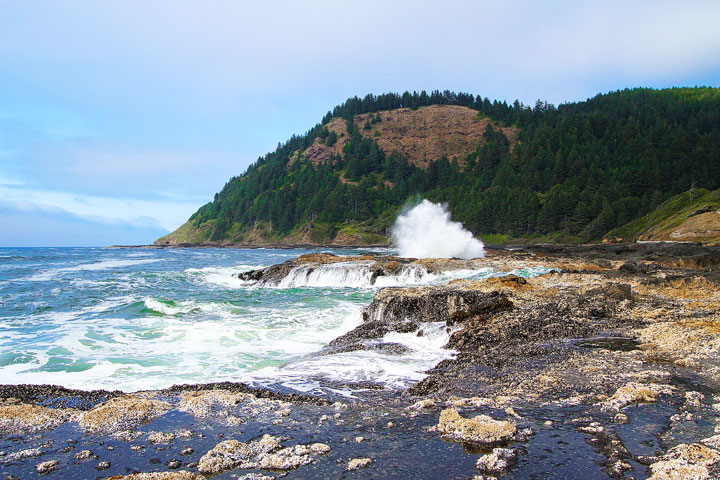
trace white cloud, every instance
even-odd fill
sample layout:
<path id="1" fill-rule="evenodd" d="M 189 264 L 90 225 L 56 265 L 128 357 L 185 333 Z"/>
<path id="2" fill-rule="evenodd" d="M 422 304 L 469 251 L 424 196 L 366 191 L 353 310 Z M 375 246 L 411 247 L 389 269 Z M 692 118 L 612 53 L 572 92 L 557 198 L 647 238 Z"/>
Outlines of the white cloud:
<path id="1" fill-rule="evenodd" d="M 122 244 L 131 245 L 148 244 L 167 232 L 153 219 L 145 217 L 137 217 L 131 220 L 125 220 L 105 217 L 77 215 L 57 207 L 29 202 L 15 202 L 0 200 L 0 222 L 4 227 L 0 232 L 0 246 L 104 246 Z"/>
<path id="2" fill-rule="evenodd" d="M 637 83 L 665 74 L 690 75 L 710 65 L 719 67 L 720 30 L 716 28 L 720 3 L 707 1 L 507 2 L 448 1 L 441 3 L 427 1 L 365 2 L 362 6 L 341 2 L 178 2 L 174 1 L 43 3 L 41 8 L 31 8 L 26 0 L 21 8 L 6 2 L 4 33 L 0 35 L 0 54 L 19 71 L 50 88 L 53 84 L 105 104 L 156 105 L 191 113 L 251 110 L 320 88 L 362 95 L 378 84 L 382 90 L 451 87 L 455 84 L 474 85 L 480 93 L 493 84 L 514 86 L 519 76 L 533 76 L 537 96 L 554 80 L 573 81 L 567 72 L 581 72 L 580 78 L 598 74 L 633 77 Z M 70 82 L 59 82 L 47 71 L 56 69 L 69 77 Z M 513 98 L 526 92 L 504 91 L 502 95 Z M 28 36 L 31 28 L 44 34 Z"/>
<path id="3" fill-rule="evenodd" d="M 173 230 L 185 222 L 204 202 L 200 203 L 196 201 L 163 201 L 143 200 L 127 198 L 112 198 L 97 196 L 41 190 L 9 188 L 0 185 L 0 201 L 12 202 L 17 205 L 27 204 L 52 206 L 73 215 L 92 217 L 108 217 L 132 223 L 139 217 L 151 218 L 158 226 L 168 230 Z"/>

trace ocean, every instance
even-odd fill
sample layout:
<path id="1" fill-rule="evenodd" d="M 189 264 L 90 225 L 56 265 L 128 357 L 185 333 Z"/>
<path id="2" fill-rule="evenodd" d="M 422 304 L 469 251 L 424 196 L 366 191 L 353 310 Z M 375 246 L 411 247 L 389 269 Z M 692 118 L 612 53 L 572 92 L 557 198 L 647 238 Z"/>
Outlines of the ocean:
<path id="1" fill-rule="evenodd" d="M 318 355 L 323 346 L 362 323 L 362 311 L 379 287 L 440 283 L 455 278 L 484 278 L 508 273 L 485 269 L 460 271 L 434 276 L 416 268 L 372 286 L 366 271 L 349 265 L 316 270 L 312 275 L 290 275 L 276 287 L 259 287 L 239 279 L 234 274 L 279 263 L 306 253 L 319 251 L 349 256 L 361 253 L 391 254 L 393 250 L 198 249 L 0 248 L 0 384 L 54 384 L 72 388 L 134 391 L 165 388 L 176 384 L 230 381 L 315 394 L 353 395 L 353 383 L 374 382 L 392 388 L 403 388 L 425 377 L 424 371 L 456 353 L 443 348 L 450 335 L 443 324 L 423 324 L 424 335 L 390 333 L 384 340 L 408 346 L 407 353 L 398 356 L 374 350 Z M 527 277 L 545 273 L 548 269 L 536 268 L 511 272 Z"/>

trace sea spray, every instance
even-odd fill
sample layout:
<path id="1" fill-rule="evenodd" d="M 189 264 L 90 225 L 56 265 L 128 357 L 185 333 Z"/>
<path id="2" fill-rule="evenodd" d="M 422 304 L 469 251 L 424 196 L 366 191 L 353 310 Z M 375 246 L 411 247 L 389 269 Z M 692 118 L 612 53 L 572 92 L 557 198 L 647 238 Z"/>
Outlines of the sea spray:
<path id="1" fill-rule="evenodd" d="M 484 246 L 482 242 L 476 238 L 458 222 L 453 222 L 445 205 L 432 203 L 426 199 L 419 204 L 398 216 L 392 229 L 392 237 L 399 250 L 399 254 L 404 257 L 423 258 L 454 258 L 469 259 L 485 256 Z"/>

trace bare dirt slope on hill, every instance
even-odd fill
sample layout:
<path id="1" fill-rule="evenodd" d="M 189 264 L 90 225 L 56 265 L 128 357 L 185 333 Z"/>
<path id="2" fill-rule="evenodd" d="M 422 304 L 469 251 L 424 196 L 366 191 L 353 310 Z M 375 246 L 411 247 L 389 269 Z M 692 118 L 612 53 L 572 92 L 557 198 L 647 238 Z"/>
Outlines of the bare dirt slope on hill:
<path id="1" fill-rule="evenodd" d="M 478 116 L 477 111 L 462 106 L 442 105 L 433 105 L 414 110 L 404 108 L 382 112 L 356 115 L 354 120 L 364 137 L 374 139 L 386 154 L 396 150 L 403 154 L 411 164 L 426 168 L 430 162 L 445 156 L 451 159 L 455 158 L 460 162 L 479 145 L 483 142 L 483 134 L 488 124 L 493 122 L 488 118 Z M 314 163 L 322 163 L 330 160 L 333 155 L 340 156 L 347 141 L 346 121 L 336 117 L 328 123 L 327 128 L 338 136 L 338 141 L 332 146 L 328 146 L 319 138 L 303 152 L 297 154 Z M 494 128 L 501 128 L 513 145 L 517 140 L 517 129 L 513 127 L 502 127 L 493 123 Z M 381 121 L 372 124 L 368 131 L 364 127 L 367 121 L 376 117 L 378 114 Z"/>

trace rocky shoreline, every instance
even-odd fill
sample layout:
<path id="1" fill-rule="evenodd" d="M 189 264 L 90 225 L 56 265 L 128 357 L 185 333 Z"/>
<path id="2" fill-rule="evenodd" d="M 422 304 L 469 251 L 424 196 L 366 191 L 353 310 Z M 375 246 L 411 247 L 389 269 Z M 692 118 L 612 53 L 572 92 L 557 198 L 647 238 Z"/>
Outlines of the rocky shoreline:
<path id="1" fill-rule="evenodd" d="M 236 383 L 179 386 L 164 390 L 132 393 L 70 390 L 52 386 L 0 385 L 0 478 L 52 477 L 153 479 L 267 478 L 629 478 L 641 479 L 720 478 L 720 249 L 696 244 L 636 244 L 587 246 L 536 246 L 490 250 L 482 261 L 429 261 L 371 256 L 357 258 L 377 276 L 394 275 L 404 266 L 421 264 L 427 271 L 465 268 L 480 265 L 504 271 L 541 265 L 555 270 L 531 280 L 512 275 L 477 281 L 457 280 L 441 285 L 380 289 L 364 311 L 362 325 L 333 341 L 319 355 L 331 355 L 350 350 L 375 349 L 400 356 L 403 346 L 384 340 L 390 332 L 423 334 L 427 324 L 442 325 L 450 334 L 448 345 L 458 355 L 435 366 L 424 380 L 399 393 L 373 384 L 357 385 L 354 397 L 317 397 L 273 389 L 259 389 Z M 349 259 L 316 254 L 247 274 L 245 280 L 272 284 L 296 267 L 313 268 Z"/>

